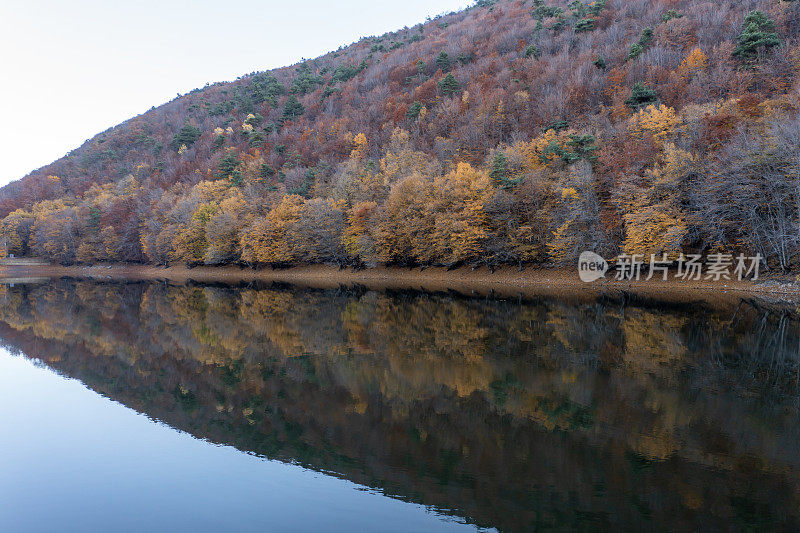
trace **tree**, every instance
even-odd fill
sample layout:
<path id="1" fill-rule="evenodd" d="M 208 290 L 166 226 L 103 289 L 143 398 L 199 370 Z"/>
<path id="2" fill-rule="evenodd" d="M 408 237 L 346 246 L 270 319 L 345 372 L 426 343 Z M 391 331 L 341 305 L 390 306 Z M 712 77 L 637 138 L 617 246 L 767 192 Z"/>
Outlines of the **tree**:
<path id="1" fill-rule="evenodd" d="M 79 245 L 79 218 L 75 208 L 64 200 L 44 201 L 35 205 L 33 211 L 35 222 L 31 231 L 31 242 L 30 247 L 33 255 L 44 257 L 62 264 L 71 264 L 75 262 L 77 250 Z"/>
<path id="2" fill-rule="evenodd" d="M 433 226 L 430 240 L 425 248 L 418 251 L 423 260 L 428 263 L 451 265 L 462 262 L 475 263 L 483 257 L 483 246 L 488 235 L 484 206 L 493 194 L 490 180 L 484 172 L 475 169 L 467 163 L 459 163 L 454 171 L 435 179 L 433 183 L 431 203 L 428 205 L 429 219 Z"/>
<path id="3" fill-rule="evenodd" d="M 654 90 L 646 86 L 640 82 L 634 83 L 634 85 L 629 98 L 625 102 L 626 105 L 632 109 L 636 110 L 647 105 L 656 103 L 657 99 L 657 95 Z"/>
<path id="4" fill-rule="evenodd" d="M 195 143 L 200 137 L 202 133 L 200 129 L 189 124 L 185 124 L 173 138 L 171 145 L 176 150 L 183 146 L 189 147 Z"/>
<path id="5" fill-rule="evenodd" d="M 502 151 L 498 151 L 495 155 L 492 164 L 492 169 L 490 173 L 490 177 L 495 186 L 500 187 L 506 184 L 508 177 L 508 160 L 506 156 Z"/>
<path id="6" fill-rule="evenodd" d="M 780 45 L 780 39 L 774 31 L 775 27 L 775 22 L 760 11 L 754 10 L 747 15 L 744 21 L 743 30 L 738 40 L 738 43 L 733 53 L 734 56 L 747 63 L 757 60 L 765 51 L 776 46 Z"/>
<path id="7" fill-rule="evenodd" d="M 573 30 L 577 33 L 592 32 L 595 28 L 595 21 L 594 17 L 587 17 L 577 21 Z"/>
<path id="8" fill-rule="evenodd" d="M 347 223 L 342 235 L 342 243 L 348 255 L 355 258 L 363 264 L 369 266 L 376 266 L 379 257 L 378 242 L 378 232 L 380 225 L 380 214 L 377 202 L 370 201 L 366 202 L 359 202 L 350 209 L 347 216 Z"/>
<path id="9" fill-rule="evenodd" d="M 645 108 L 640 110 L 629 119 L 629 128 L 634 135 L 640 135 L 644 133 L 651 133 L 656 140 L 663 141 L 670 136 L 678 132 L 683 126 L 683 120 L 678 116 L 673 108 L 663 105 L 655 106 L 651 104 Z"/>
<path id="10" fill-rule="evenodd" d="M 439 82 L 438 87 L 440 92 L 445 96 L 450 97 L 460 92 L 461 88 L 458 82 L 453 74 L 449 73 L 443 78 Z"/>
<path id="11" fill-rule="evenodd" d="M 171 259 L 175 261 L 182 261 L 189 265 L 204 262 L 208 244 L 206 229 L 208 223 L 214 215 L 218 213 L 219 208 L 216 202 L 206 202 L 200 204 L 192 214 L 188 222 L 179 227 L 173 239 L 173 248 Z"/>
<path id="12" fill-rule="evenodd" d="M 345 203 L 340 200 L 317 198 L 304 202 L 299 211 L 299 216 L 287 228 L 286 237 L 295 259 L 310 263 L 322 263 L 333 262 L 340 265 L 345 264 L 346 254 L 342 239 L 345 223 Z"/>
<path id="13" fill-rule="evenodd" d="M 662 160 L 646 172 L 644 178 L 639 184 L 621 188 L 620 193 L 624 214 L 625 229 L 624 252 L 630 255 L 637 254 L 649 258 L 652 253 L 659 257 L 664 253 L 674 256 L 680 252 L 692 233 L 696 232 L 689 222 L 692 217 L 696 183 L 694 182 L 698 173 L 698 158 L 687 151 L 678 148 L 672 144 L 668 144 L 665 148 Z"/>
<path id="14" fill-rule="evenodd" d="M 708 59 L 707 55 L 698 47 L 694 47 L 678 67 L 678 72 L 683 76 L 687 77 L 687 78 L 692 76 L 696 73 L 707 69 Z"/>
<path id="15" fill-rule="evenodd" d="M 285 121 L 290 121 L 297 118 L 301 116 L 305 113 L 305 109 L 294 94 L 293 94 L 288 97 L 283 109 L 282 120 Z"/>
<path id="16" fill-rule="evenodd" d="M 218 209 L 209 219 L 205 226 L 206 240 L 208 244 L 203 258 L 205 263 L 216 265 L 233 263 L 240 257 L 240 245 L 239 232 L 241 228 L 243 216 L 247 208 L 245 199 L 239 190 L 233 189 L 231 195 L 220 203 Z"/>
<path id="17" fill-rule="evenodd" d="M 638 42 L 631 46 L 629 53 L 628 58 L 632 60 L 638 58 L 645 49 L 649 46 L 652 41 L 654 33 L 653 28 L 645 28 L 642 33 Z"/>
<path id="18" fill-rule="evenodd" d="M 446 52 L 442 51 L 437 57 L 435 63 L 437 67 L 445 73 L 449 72 L 451 68 L 451 64 L 449 56 Z"/>
<path id="19" fill-rule="evenodd" d="M 298 67 L 296 76 L 291 85 L 291 93 L 303 95 L 313 91 L 317 85 L 321 85 L 323 82 L 322 77 L 314 76 L 309 65 L 306 61 Z"/>
<path id="20" fill-rule="evenodd" d="M 421 102 L 415 101 L 408 109 L 406 113 L 406 117 L 410 120 L 416 120 L 421 114 L 425 107 Z"/>
<path id="21" fill-rule="evenodd" d="M 288 239 L 288 233 L 290 226 L 299 220 L 304 199 L 297 195 L 287 195 L 262 219 L 256 219 L 242 235 L 241 239 L 242 257 L 244 261 L 260 264 L 283 264 L 290 263 L 297 257 Z"/>
<path id="22" fill-rule="evenodd" d="M 598 69 L 605 70 L 607 69 L 607 63 L 604 57 L 600 56 L 597 56 L 593 63 Z"/>
<path id="23" fill-rule="evenodd" d="M 429 257 L 430 237 L 433 230 L 433 221 L 427 212 L 432 200 L 431 182 L 417 172 L 392 184 L 385 206 L 385 213 L 378 234 L 378 247 L 381 261 L 409 265 L 424 261 Z"/>
<path id="24" fill-rule="evenodd" d="M 532 58 L 538 59 L 541 54 L 541 50 L 538 46 L 534 44 L 530 44 L 525 48 L 524 55 L 525 58 L 534 57 Z"/>
<path id="25" fill-rule="evenodd" d="M 237 155 L 234 151 L 229 151 L 219 160 L 216 177 L 224 179 L 232 179 L 234 174 L 240 166 L 241 162 Z"/>
<path id="26" fill-rule="evenodd" d="M 608 249 L 607 239 L 604 234 L 600 220 L 600 208 L 593 171 L 588 162 L 582 161 L 569 168 L 556 188 L 561 190 L 553 207 L 553 229 L 551 238 L 547 243 L 548 254 L 555 263 L 564 263 L 576 260 L 580 253 L 587 250 L 602 253 Z"/>
<path id="27" fill-rule="evenodd" d="M 760 253 L 772 265 L 786 271 L 795 266 L 800 246 L 800 160 L 797 149 L 800 138 L 800 127 L 795 116 L 775 117 L 759 127 L 742 129 L 722 148 L 718 158 L 708 163 L 708 177 L 699 193 L 698 217 L 702 220 L 706 243 L 710 245 L 720 244 L 730 250 L 738 250 L 750 256 Z"/>
<path id="28" fill-rule="evenodd" d="M 20 257 L 25 256 L 29 254 L 31 234 L 35 219 L 33 214 L 22 209 L 18 209 L 9 214 L 6 218 L 0 221 L 0 247 L 5 252 Z"/>

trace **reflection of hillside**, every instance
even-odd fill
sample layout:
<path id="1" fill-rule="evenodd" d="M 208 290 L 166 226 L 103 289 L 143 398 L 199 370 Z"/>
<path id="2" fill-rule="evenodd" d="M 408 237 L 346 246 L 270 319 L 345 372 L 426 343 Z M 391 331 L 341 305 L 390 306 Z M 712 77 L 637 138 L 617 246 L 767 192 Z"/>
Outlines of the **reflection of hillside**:
<path id="1" fill-rule="evenodd" d="M 708 310 L 542 302 L 477 301 L 446 296 L 335 291 L 303 291 L 178 287 L 155 284 L 99 284 L 64 282 L 56 285 L 0 287 L 0 334 L 5 342 L 112 398 L 197 436 L 282 460 L 292 460 L 385 490 L 389 494 L 450 510 L 483 525 L 518 531 L 536 524 L 643 526 L 646 521 L 667 519 L 688 528 L 701 517 L 712 527 L 734 519 L 757 525 L 766 520 L 796 519 L 800 481 L 798 406 L 793 402 L 800 326 L 793 316 L 757 309 L 725 314 Z"/>

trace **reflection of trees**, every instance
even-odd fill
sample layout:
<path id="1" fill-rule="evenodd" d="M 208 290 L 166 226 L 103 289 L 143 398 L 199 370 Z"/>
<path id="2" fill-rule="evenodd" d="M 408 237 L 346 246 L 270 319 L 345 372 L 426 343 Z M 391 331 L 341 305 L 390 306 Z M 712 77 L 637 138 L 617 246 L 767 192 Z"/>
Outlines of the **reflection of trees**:
<path id="1" fill-rule="evenodd" d="M 734 518 L 750 524 L 796 516 L 799 472 L 796 361 L 800 330 L 795 314 L 750 306 L 739 311 L 604 303 L 478 301 L 443 295 L 346 291 L 299 291 L 167 286 L 162 284 L 99 284 L 64 282 L 55 285 L 5 287 L 0 295 L 0 335 L 9 343 L 106 395 L 197 436 L 283 460 L 293 460 L 386 490 L 390 494 L 451 510 L 481 524 L 517 531 L 537 524 L 641 526 L 649 520 L 667 520 L 688 527 L 700 518 L 719 527 Z"/>

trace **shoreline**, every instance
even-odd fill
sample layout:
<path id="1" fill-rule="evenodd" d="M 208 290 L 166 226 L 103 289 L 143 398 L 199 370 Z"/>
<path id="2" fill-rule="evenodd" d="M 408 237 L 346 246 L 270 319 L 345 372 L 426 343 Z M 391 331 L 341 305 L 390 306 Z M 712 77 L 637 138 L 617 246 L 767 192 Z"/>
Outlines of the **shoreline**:
<path id="1" fill-rule="evenodd" d="M 468 295 L 515 297 L 552 297 L 586 299 L 627 294 L 667 301 L 721 303 L 749 298 L 788 303 L 800 303 L 800 284 L 789 278 L 764 278 L 758 281 L 686 281 L 672 277 L 666 281 L 659 279 L 648 281 L 618 281 L 606 278 L 591 284 L 580 281 L 577 270 L 527 267 L 522 270 L 509 266 L 498 268 L 492 273 L 485 267 L 473 269 L 467 267 L 451 270 L 441 267 L 417 268 L 383 267 L 361 270 L 345 269 L 324 265 L 299 266 L 278 270 L 267 268 L 255 270 L 231 266 L 190 268 L 183 266 L 160 267 L 149 265 L 117 264 L 82 266 L 65 266 L 28 262 L 0 264 L 0 279 L 74 278 L 99 281 L 164 281 L 182 284 L 192 282 L 234 284 L 259 282 L 282 283 L 311 288 L 337 288 L 343 286 L 360 286 L 377 290 L 422 290 L 430 292 L 454 291 Z"/>

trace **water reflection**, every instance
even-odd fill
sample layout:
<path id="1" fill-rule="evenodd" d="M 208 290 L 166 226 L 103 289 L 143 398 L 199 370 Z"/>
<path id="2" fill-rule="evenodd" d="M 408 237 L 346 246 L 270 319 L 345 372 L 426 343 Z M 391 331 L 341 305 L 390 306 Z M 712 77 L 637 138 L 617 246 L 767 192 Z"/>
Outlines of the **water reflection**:
<path id="1" fill-rule="evenodd" d="M 645 527 L 653 522 L 683 528 L 799 526 L 800 464 L 798 388 L 800 324 L 794 311 L 747 302 L 726 309 L 625 301 L 508 301 L 467 299 L 456 295 L 277 288 L 181 287 L 155 283 L 108 284 L 62 281 L 51 284 L 0 286 L 0 335 L 6 344 L 128 406 L 196 436 L 275 459 L 294 462 L 376 488 L 398 498 L 433 506 L 481 525 L 515 532 L 540 527 Z"/>

